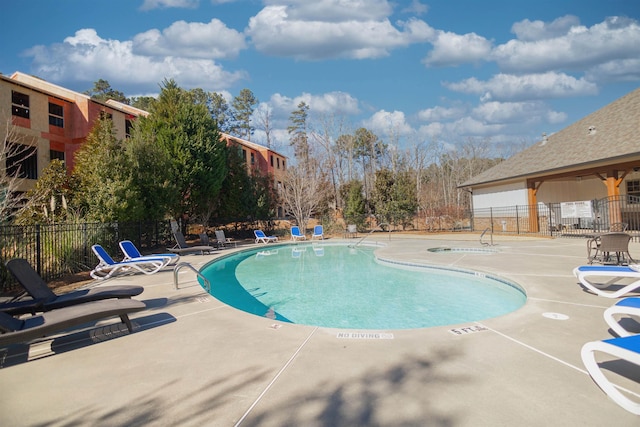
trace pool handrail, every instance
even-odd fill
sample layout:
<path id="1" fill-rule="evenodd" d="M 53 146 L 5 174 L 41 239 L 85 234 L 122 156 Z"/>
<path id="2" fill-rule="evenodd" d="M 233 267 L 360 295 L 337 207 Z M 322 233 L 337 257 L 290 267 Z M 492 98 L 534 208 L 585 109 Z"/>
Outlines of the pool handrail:
<path id="1" fill-rule="evenodd" d="M 377 225 L 377 227 L 373 228 L 369 233 L 365 235 L 357 242 L 353 245 L 349 245 L 349 247 L 353 248 L 357 247 L 360 243 L 375 231 L 379 227 L 383 232 L 382 226 L 384 225 L 389 226 L 389 241 L 391 236 L 391 231 L 390 224 L 386 223 L 382 223 Z"/>
<path id="2" fill-rule="evenodd" d="M 205 277 L 194 267 L 190 263 L 186 262 L 178 263 L 174 268 L 174 286 L 175 290 L 178 290 L 178 271 L 183 267 L 188 267 L 195 272 L 198 277 L 202 279 L 205 285 L 205 290 L 210 293 L 211 287 L 209 280 Z"/>

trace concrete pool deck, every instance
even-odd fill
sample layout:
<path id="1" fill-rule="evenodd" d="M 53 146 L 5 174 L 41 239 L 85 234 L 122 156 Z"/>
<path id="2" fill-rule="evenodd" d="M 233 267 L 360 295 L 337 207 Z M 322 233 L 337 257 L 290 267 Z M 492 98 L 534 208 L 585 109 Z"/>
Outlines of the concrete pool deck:
<path id="1" fill-rule="evenodd" d="M 481 248 L 478 234 L 412 235 L 375 233 L 364 241 L 383 243 L 378 256 L 409 262 L 449 265 L 495 274 L 518 283 L 528 292 L 527 304 L 511 314 L 474 323 L 412 330 L 367 331 L 330 329 L 280 323 L 231 309 L 204 292 L 190 268 L 179 269 L 179 290 L 174 289 L 174 273 L 171 268 L 150 276 L 137 275 L 108 279 L 104 284 L 131 283 L 142 285 L 146 289 L 139 297 L 149 308 L 131 316 L 137 331 L 128 335 L 114 318 L 31 344 L 0 348 L 0 382 L 3 394 L 0 405 L 0 425 L 13 426 L 175 426 L 414 426 L 437 425 L 460 426 L 542 425 L 585 426 L 637 426 L 640 420 L 611 401 L 588 376 L 579 355 L 583 343 L 612 337 L 601 314 L 616 301 L 585 292 L 572 275 L 573 268 L 586 263 L 586 238 L 553 239 L 494 236 L 494 254 L 464 252 L 434 253 L 426 249 L 436 247 Z M 211 255 L 191 255 L 180 258 L 198 268 L 217 257 L 231 252 L 227 249 Z M 617 383 L 640 395 L 640 372 L 633 372 L 635 382 L 621 377 Z M 630 255 L 640 259 L 640 243 L 630 243 Z"/>

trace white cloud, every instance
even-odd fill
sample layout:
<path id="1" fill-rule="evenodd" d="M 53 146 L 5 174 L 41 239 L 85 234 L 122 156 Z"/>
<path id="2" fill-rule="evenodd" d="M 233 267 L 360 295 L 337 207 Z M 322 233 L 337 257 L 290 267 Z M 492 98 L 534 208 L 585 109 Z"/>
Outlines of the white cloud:
<path id="1" fill-rule="evenodd" d="M 632 58 L 628 59 L 615 60 L 602 64 L 598 65 L 589 69 L 585 74 L 585 79 L 590 81 L 605 82 L 615 82 L 636 81 L 640 81 L 640 59 L 636 58 Z"/>
<path id="2" fill-rule="evenodd" d="M 133 53 L 148 56 L 175 56 L 216 59 L 222 58 L 227 59 L 236 57 L 240 51 L 246 48 L 244 36 L 236 30 L 228 28 L 224 23 L 217 19 L 213 19 L 208 23 L 203 23 L 179 21 L 175 22 L 161 32 L 157 28 L 136 35 L 133 39 Z"/>
<path id="3" fill-rule="evenodd" d="M 519 39 L 523 41 L 534 41 L 560 37 L 568 33 L 571 28 L 579 25 L 579 20 L 576 16 L 570 15 L 566 15 L 548 23 L 539 20 L 531 21 L 527 19 L 513 24 L 512 31 L 516 36 Z"/>
<path id="4" fill-rule="evenodd" d="M 523 36 L 524 40 L 512 40 L 495 48 L 492 57 L 503 71 L 523 73 L 540 72 L 551 70 L 582 70 L 615 60 L 632 59 L 640 56 L 640 26 L 636 20 L 619 17 L 613 17 L 591 27 L 580 26 L 570 19 L 557 25 L 558 28 L 550 29 L 557 21 L 540 29 L 536 35 L 531 31 L 531 27 L 519 22 L 522 27 L 517 29 L 518 33 Z M 554 37 L 544 38 L 551 34 L 558 34 L 560 29 L 564 30 L 564 34 Z"/>
<path id="5" fill-rule="evenodd" d="M 422 15 L 427 13 L 430 7 L 425 4 L 423 4 L 418 0 L 412 0 L 411 4 L 403 9 L 402 10 L 403 13 L 408 13 L 418 15 Z"/>
<path id="6" fill-rule="evenodd" d="M 487 124 L 507 124 L 524 125 L 530 123 L 539 123 L 543 121 L 551 122 L 555 123 L 566 120 L 566 114 L 553 111 L 549 109 L 548 105 L 541 101 L 531 101 L 527 102 L 491 102 L 483 103 L 474 108 L 471 114 L 473 117 Z"/>
<path id="7" fill-rule="evenodd" d="M 490 58 L 492 44 L 489 40 L 474 33 L 460 35 L 450 32 L 438 31 L 435 40 L 432 39 L 433 49 L 423 61 L 426 66 L 453 66 L 465 63 L 485 61 Z"/>
<path id="8" fill-rule="evenodd" d="M 508 100 L 525 100 L 592 95 L 597 94 L 597 86 L 593 83 L 587 81 L 583 78 L 578 79 L 562 73 L 548 72 L 539 74 L 529 74 L 520 76 L 509 74 L 498 74 L 486 81 L 481 81 L 475 78 L 468 79 L 455 83 L 444 83 L 445 87 L 457 92 L 480 95 L 484 101 L 495 100 L 501 101 Z"/>
<path id="9" fill-rule="evenodd" d="M 160 58 L 154 58 L 133 54 L 132 41 L 120 41 L 101 38 L 94 29 L 83 29 L 76 32 L 74 36 L 66 37 L 62 43 L 45 46 L 36 46 L 25 53 L 33 58 L 33 64 L 36 74 L 55 81 L 75 81 L 85 79 L 89 82 L 102 78 L 108 80 L 112 86 L 118 88 L 135 86 L 137 91 L 157 90 L 158 84 L 166 78 L 175 79 L 178 84 L 187 88 L 200 87 L 206 90 L 221 90 L 246 77 L 243 72 L 228 72 L 213 61 L 206 59 L 193 59 L 168 56 Z"/>
<path id="10" fill-rule="evenodd" d="M 305 102 L 309 107 L 309 115 L 331 113 L 349 115 L 355 115 L 360 113 L 358 100 L 349 94 L 342 92 L 330 92 L 319 95 L 313 95 L 308 93 L 304 93 L 299 96 L 292 98 L 276 93 L 270 97 L 269 104 L 277 115 L 284 115 L 288 118 L 293 111 L 298 109 L 299 102 Z"/>
<path id="11" fill-rule="evenodd" d="M 289 18 L 293 20 L 310 21 L 337 22 L 380 20 L 385 18 L 392 13 L 392 7 L 387 0 L 316 0 L 312 1 L 306 0 L 266 0 L 265 3 L 268 7 L 279 6 L 286 8 Z"/>
<path id="12" fill-rule="evenodd" d="M 150 10 L 158 8 L 194 8 L 198 6 L 200 0 L 145 0 L 140 8 L 142 10 Z"/>
<path id="13" fill-rule="evenodd" d="M 398 111 L 388 112 L 384 110 L 381 110 L 376 112 L 369 118 L 363 121 L 364 126 L 377 134 L 393 137 L 403 136 L 411 134 L 413 131 L 412 127 L 407 123 L 404 112 Z"/>
<path id="14" fill-rule="evenodd" d="M 335 0 L 322 2 L 317 5 L 299 0 L 291 7 L 279 4 L 265 7 L 255 16 L 250 18 L 246 32 L 256 49 L 264 54 L 289 57 L 306 60 L 313 60 L 329 58 L 349 58 L 356 59 L 386 57 L 392 49 L 407 46 L 412 43 L 426 40 L 426 35 L 432 31 L 428 25 L 416 19 L 398 23 L 399 28 L 394 27 L 383 15 L 390 13 L 387 9 L 387 2 L 376 1 L 370 7 L 369 2 L 350 0 L 341 1 Z M 335 3 L 341 6 L 330 17 L 324 9 Z M 309 11 L 315 7 L 325 12 L 314 15 Z"/>
<path id="15" fill-rule="evenodd" d="M 434 122 L 445 120 L 451 120 L 460 118 L 466 113 L 466 109 L 461 107 L 455 107 L 451 108 L 436 106 L 436 107 L 423 110 L 418 112 L 418 118 L 423 121 L 427 121 Z"/>

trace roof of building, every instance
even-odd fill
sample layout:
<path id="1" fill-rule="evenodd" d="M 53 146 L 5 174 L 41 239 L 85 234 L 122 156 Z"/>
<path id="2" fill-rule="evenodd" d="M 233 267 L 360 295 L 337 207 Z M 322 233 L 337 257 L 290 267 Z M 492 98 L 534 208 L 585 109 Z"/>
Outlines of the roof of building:
<path id="1" fill-rule="evenodd" d="M 280 153 L 269 147 L 237 137 L 226 133 L 221 133 L 224 139 L 231 139 L 247 147 L 255 150 L 262 151 L 267 150 L 273 153 L 282 157 L 287 158 L 284 154 Z"/>
<path id="2" fill-rule="evenodd" d="M 460 187 L 467 187 L 521 178 L 527 178 L 558 173 L 562 171 L 578 170 L 600 165 L 628 160 L 640 159 L 640 88 L 639 88 L 558 132 L 547 137 L 519 153 L 463 183 Z"/>
<path id="3" fill-rule="evenodd" d="M 17 71 L 10 76 L 0 75 L 0 79 L 4 80 L 23 87 L 51 96 L 71 102 L 78 102 L 78 100 L 83 100 L 90 101 L 97 104 L 103 105 L 120 112 L 137 116 L 144 115 L 149 115 L 146 111 L 124 104 L 114 100 L 108 100 L 104 102 L 96 100 L 85 94 L 74 91 L 52 83 L 37 77 Z"/>

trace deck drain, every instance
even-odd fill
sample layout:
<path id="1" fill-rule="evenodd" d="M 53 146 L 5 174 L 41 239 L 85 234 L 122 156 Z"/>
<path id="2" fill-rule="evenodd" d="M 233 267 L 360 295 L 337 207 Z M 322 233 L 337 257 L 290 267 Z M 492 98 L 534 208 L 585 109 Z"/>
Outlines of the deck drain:
<path id="1" fill-rule="evenodd" d="M 543 313 L 542 315 L 547 318 L 557 320 L 568 320 L 569 318 L 569 316 L 559 313 L 549 312 L 545 312 L 547 313 Z"/>

